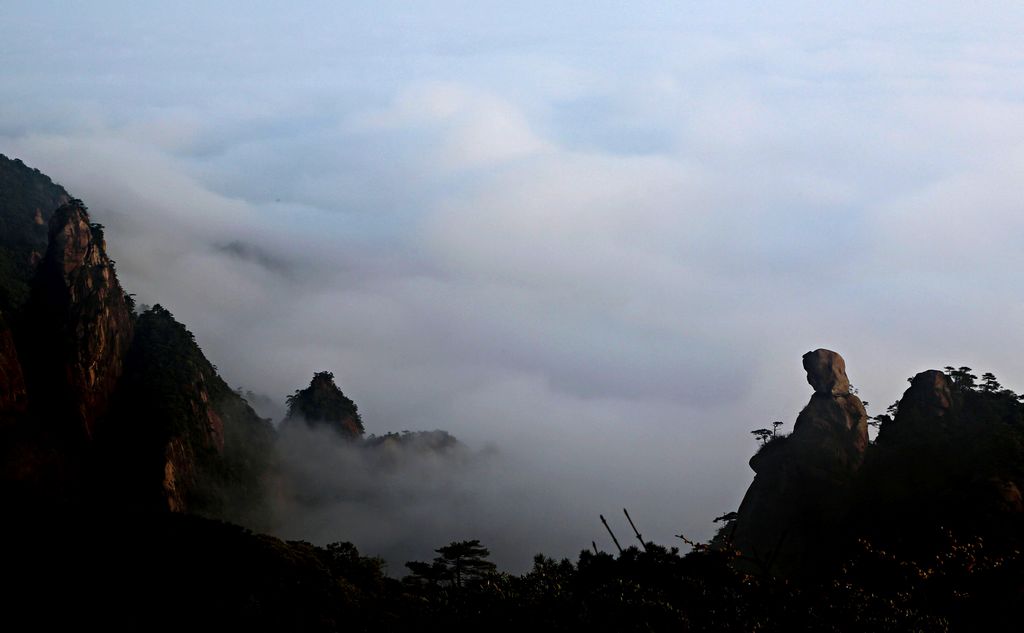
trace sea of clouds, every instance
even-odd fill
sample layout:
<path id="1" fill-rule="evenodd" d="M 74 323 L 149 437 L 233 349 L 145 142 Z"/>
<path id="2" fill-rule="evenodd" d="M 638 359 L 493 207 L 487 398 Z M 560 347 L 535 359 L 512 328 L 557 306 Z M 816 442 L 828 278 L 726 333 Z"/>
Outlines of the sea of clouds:
<path id="1" fill-rule="evenodd" d="M 369 432 L 446 428 L 464 442 L 476 460 L 426 477 L 418 466 L 378 484 L 386 510 L 344 503 L 285 529 L 288 537 L 354 541 L 368 552 L 424 559 L 447 540 L 481 537 L 505 566 L 522 569 L 536 551 L 569 556 L 592 542 L 610 548 L 596 515 L 630 510 L 647 537 L 670 544 L 675 533 L 708 538 L 714 517 L 736 508 L 749 480 L 750 431 L 780 418 L 790 424 L 809 395 L 799 356 L 823 346 L 844 354 L 852 381 L 877 414 L 900 395 L 908 375 L 952 363 L 994 372 L 1011 388 L 1024 388 L 1020 245 L 1024 236 L 1024 53 L 1018 37 L 1024 16 L 1016 5 L 936 3 L 829 5 L 785 3 L 775 10 L 644 2 L 621 9 L 608 4 L 373 3 L 373 9 L 302 2 L 278 9 L 179 4 L 131 7 L 99 2 L 69 8 L 58 2 L 6 7 L 0 25 L 5 70 L 0 77 L 0 151 L 41 169 L 86 202 L 106 233 L 122 282 L 143 303 L 161 303 L 184 321 L 229 383 L 281 401 L 316 371 L 329 369 L 361 410 Z M 339 466 L 327 482 L 368 481 Z"/>

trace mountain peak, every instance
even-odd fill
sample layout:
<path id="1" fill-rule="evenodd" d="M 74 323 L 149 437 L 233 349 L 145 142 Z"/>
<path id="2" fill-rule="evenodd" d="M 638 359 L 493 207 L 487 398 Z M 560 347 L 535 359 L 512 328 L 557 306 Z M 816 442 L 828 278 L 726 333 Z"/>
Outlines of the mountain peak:
<path id="1" fill-rule="evenodd" d="M 288 412 L 285 423 L 302 419 L 309 427 L 328 426 L 347 438 L 355 438 L 363 436 L 364 428 L 356 404 L 344 394 L 334 381 L 334 373 L 327 371 L 315 372 L 308 388 L 297 391 L 287 398 Z"/>
<path id="2" fill-rule="evenodd" d="M 50 415 L 77 420 L 78 428 L 88 436 L 93 434 L 97 421 L 106 411 L 111 396 L 122 372 L 124 358 L 133 336 L 131 300 L 119 284 L 113 262 L 107 255 L 101 225 L 91 222 L 86 206 L 73 199 L 54 210 L 49 223 L 49 243 L 32 283 L 31 297 L 26 309 L 31 331 L 27 333 L 26 353 L 22 355 L 30 390 L 52 395 L 36 402 Z"/>

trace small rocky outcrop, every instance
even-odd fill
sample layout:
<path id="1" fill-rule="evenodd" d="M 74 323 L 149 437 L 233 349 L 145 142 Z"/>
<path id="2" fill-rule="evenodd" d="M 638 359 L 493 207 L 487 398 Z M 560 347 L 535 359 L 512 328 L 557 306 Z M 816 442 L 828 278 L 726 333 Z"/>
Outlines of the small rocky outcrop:
<path id="1" fill-rule="evenodd" d="M 944 443 L 957 433 L 955 419 L 960 417 L 957 413 L 957 402 L 963 398 L 963 392 L 957 398 L 958 389 L 947 374 L 938 370 L 927 370 L 917 374 L 910 380 L 911 384 L 898 402 L 896 414 L 880 426 L 877 442 L 881 454 L 880 459 L 893 459 L 892 451 L 909 453 L 899 461 L 912 462 L 926 453 Z M 929 445 L 926 451 L 921 453 L 921 446 Z"/>
<path id="2" fill-rule="evenodd" d="M 944 417 L 953 404 L 952 381 L 944 372 L 937 370 L 927 370 L 914 376 L 909 387 L 899 402 L 899 409 L 903 416 L 911 415 L 927 417 Z"/>
<path id="3" fill-rule="evenodd" d="M 110 398 L 123 371 L 124 359 L 133 335 L 133 320 L 128 298 L 118 282 L 113 263 L 107 255 L 102 227 L 91 222 L 86 208 L 78 201 L 72 201 L 54 211 L 49 228 L 49 245 L 36 273 L 27 310 L 25 346 L 26 372 L 33 403 L 42 418 L 62 420 L 73 432 L 90 439 L 107 410 Z"/>
<path id="4" fill-rule="evenodd" d="M 297 391 L 287 398 L 288 412 L 283 424 L 289 426 L 299 423 L 303 423 L 311 428 L 326 427 L 331 429 L 347 439 L 361 438 L 365 431 L 356 404 L 343 393 L 334 382 L 334 376 L 332 372 L 323 371 L 315 374 L 308 387 Z"/>
<path id="5" fill-rule="evenodd" d="M 866 412 L 860 399 L 851 392 L 843 358 L 833 350 L 818 349 L 804 355 L 803 360 L 808 382 L 815 391 L 806 407 L 799 413 L 792 434 L 770 440 L 750 461 L 750 466 L 757 474 L 746 494 L 730 530 L 732 544 L 752 562 L 776 573 L 798 573 L 814 564 L 814 550 L 841 520 L 846 507 L 848 490 L 856 473 L 861 466 L 868 441 Z"/>

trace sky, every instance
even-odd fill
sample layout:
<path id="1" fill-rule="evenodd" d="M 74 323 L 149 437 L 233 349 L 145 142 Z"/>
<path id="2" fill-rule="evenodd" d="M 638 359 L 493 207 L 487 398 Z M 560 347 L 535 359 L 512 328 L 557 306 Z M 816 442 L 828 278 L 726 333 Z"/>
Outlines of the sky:
<path id="1" fill-rule="evenodd" d="M 478 456 L 498 455 L 482 469 L 423 479 L 416 466 L 405 498 L 435 495 L 439 507 L 459 507 L 451 539 L 492 535 L 497 560 L 514 569 L 536 552 L 570 556 L 593 541 L 611 548 L 596 515 L 603 512 L 624 535 L 621 507 L 627 507 L 646 537 L 671 545 L 676 534 L 708 538 L 714 517 L 736 508 L 753 474 L 745 463 L 756 447 L 749 431 L 782 419 L 787 430 L 811 394 L 799 363 L 802 353 L 822 346 L 844 354 L 850 378 L 874 414 L 883 412 L 917 371 L 953 364 L 994 372 L 1006 386 L 1024 391 L 1024 295 L 1019 271 L 1024 269 L 1024 8 L 1019 3 L 887 2 L 438 2 L 211 3 L 7 2 L 0 10 L 0 151 L 40 169 L 86 202 L 105 231 L 122 283 L 142 303 L 161 303 L 186 324 L 229 383 L 279 400 L 327 369 L 361 409 L 368 432 L 448 429 Z M 390 530 L 357 529 L 358 508 L 291 523 L 282 535 L 334 541 L 358 533 L 363 548 L 385 551 L 426 514 L 385 513 Z"/>

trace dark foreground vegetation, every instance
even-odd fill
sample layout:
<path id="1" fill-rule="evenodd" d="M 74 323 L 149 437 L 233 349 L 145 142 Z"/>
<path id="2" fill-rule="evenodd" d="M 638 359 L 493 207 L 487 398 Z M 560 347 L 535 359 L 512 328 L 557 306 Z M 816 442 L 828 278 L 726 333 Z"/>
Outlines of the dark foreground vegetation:
<path id="1" fill-rule="evenodd" d="M 861 542 L 853 556 L 831 576 L 800 582 L 739 570 L 732 551 L 700 547 L 684 556 L 658 545 L 628 548 L 620 555 L 582 551 L 575 562 L 536 556 L 532 570 L 518 577 L 478 564 L 486 557 L 473 544 L 455 543 L 439 552 L 438 561 L 401 580 L 385 575 L 380 559 L 364 557 L 348 542 L 319 547 L 303 542 L 285 542 L 229 524 L 178 514 L 60 514 L 36 511 L 4 526 L 4 568 L 8 586 L 0 619 L 6 630 L 100 630 L 383 631 L 539 630 L 546 631 L 872 631 L 1018 630 L 1020 581 L 1024 570 L 1019 553 L 993 553 L 978 539 L 962 541 L 948 535 L 944 548 L 923 559 L 906 559 Z"/>

